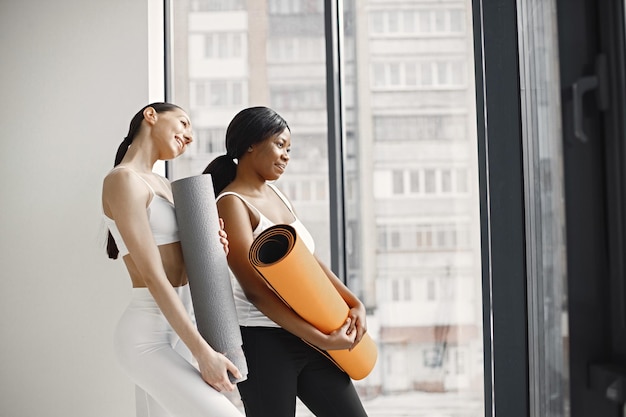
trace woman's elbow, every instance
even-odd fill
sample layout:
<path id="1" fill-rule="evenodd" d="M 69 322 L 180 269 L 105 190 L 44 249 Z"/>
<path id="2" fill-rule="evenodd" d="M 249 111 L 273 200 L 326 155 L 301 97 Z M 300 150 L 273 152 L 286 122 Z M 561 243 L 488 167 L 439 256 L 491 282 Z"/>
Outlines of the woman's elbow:
<path id="1" fill-rule="evenodd" d="M 262 294 L 258 289 L 246 288 L 243 285 L 242 287 L 244 294 L 248 301 L 249 301 L 254 305 L 258 307 L 259 304 L 262 303 L 264 298 Z"/>
<path id="2" fill-rule="evenodd" d="M 262 282 L 242 282 L 242 280 L 239 280 L 240 285 L 247 300 L 260 309 L 268 302 L 268 293 L 272 291 Z"/>

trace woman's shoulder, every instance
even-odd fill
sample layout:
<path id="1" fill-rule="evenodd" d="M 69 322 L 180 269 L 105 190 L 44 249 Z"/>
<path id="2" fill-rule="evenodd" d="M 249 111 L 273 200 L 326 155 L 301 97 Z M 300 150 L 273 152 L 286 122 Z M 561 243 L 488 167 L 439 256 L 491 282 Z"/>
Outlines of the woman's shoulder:
<path id="1" fill-rule="evenodd" d="M 239 192 L 238 188 L 227 187 L 219 193 L 216 197 L 216 202 L 220 203 L 225 201 L 227 204 L 231 204 L 248 203 L 246 196 Z"/>
<path id="2" fill-rule="evenodd" d="M 132 175 L 137 175 L 135 171 L 131 167 L 124 165 L 117 165 L 106 173 L 105 180 L 121 180 L 127 178 Z"/>
<path id="3" fill-rule="evenodd" d="M 126 166 L 118 165 L 106 174 L 103 181 L 103 192 L 124 192 L 139 193 L 143 191 L 149 192 L 153 190 L 146 181 L 134 170 L 130 167 Z M 149 188 L 145 188 L 147 184 Z"/>
<path id="4" fill-rule="evenodd" d="M 260 213 L 259 211 L 253 202 L 254 200 L 249 198 L 239 187 L 233 187 L 229 186 L 224 189 L 216 198 L 217 205 L 219 210 L 236 211 L 245 209 L 245 211 L 252 210 L 253 212 Z"/>
<path id="5" fill-rule="evenodd" d="M 249 198 L 248 194 L 244 186 L 239 184 L 235 180 L 229 184 L 219 193 L 218 198 L 222 197 L 231 196 L 236 196 L 244 199 Z"/>
<path id="6" fill-rule="evenodd" d="M 111 188 L 115 189 L 128 187 L 132 181 L 131 178 L 136 175 L 129 168 L 121 166 L 116 166 L 105 175 L 103 182 L 103 187 L 106 189 Z"/>

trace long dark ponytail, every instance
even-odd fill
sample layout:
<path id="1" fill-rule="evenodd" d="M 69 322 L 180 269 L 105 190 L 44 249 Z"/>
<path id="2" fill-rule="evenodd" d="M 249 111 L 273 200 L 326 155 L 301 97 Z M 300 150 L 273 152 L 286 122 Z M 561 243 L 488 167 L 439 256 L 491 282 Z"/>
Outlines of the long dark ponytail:
<path id="1" fill-rule="evenodd" d="M 258 106 L 244 109 L 234 116 L 227 129 L 225 138 L 226 154 L 216 158 L 204 169 L 203 174 L 211 174 L 216 197 L 229 184 L 235 179 L 237 168 L 235 161 L 241 158 L 250 146 L 261 142 L 272 136 L 282 133 L 285 129 L 289 129 L 287 122 L 275 111 L 266 107 Z"/>
<path id="2" fill-rule="evenodd" d="M 154 108 L 157 113 L 160 113 L 180 109 L 180 107 L 174 104 L 163 102 L 156 102 L 147 105 L 137 112 L 131 120 L 128 132 L 126 136 L 119 146 L 115 156 L 114 167 L 120 164 L 127 152 L 134 139 L 140 130 L 144 119 L 144 110 L 150 107 Z M 109 230 L 107 241 L 107 253 L 109 258 L 113 259 L 117 259 L 119 252 L 117 245 L 110 231 Z"/>

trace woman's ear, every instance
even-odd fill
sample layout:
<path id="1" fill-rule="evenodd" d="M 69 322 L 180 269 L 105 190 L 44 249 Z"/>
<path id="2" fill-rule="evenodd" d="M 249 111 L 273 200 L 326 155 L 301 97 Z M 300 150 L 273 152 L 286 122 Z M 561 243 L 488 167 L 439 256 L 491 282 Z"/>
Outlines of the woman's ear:
<path id="1" fill-rule="evenodd" d="M 252 152 L 253 151 L 253 147 L 251 146 L 249 146 L 247 150 L 247 152 Z"/>
<path id="2" fill-rule="evenodd" d="M 150 106 L 145 109 L 144 108 L 143 114 L 144 118 L 148 123 L 153 124 L 155 123 L 158 117 L 157 114 L 158 114 L 154 108 Z"/>

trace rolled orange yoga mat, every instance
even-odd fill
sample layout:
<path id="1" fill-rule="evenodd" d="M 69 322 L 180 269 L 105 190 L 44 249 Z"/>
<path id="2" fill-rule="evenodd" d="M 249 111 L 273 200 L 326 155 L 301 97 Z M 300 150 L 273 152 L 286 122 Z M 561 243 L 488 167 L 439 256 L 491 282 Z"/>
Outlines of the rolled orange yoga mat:
<path id="1" fill-rule="evenodd" d="M 349 307 L 333 285 L 313 255 L 298 237 L 293 226 L 280 224 L 268 228 L 255 239 L 249 251 L 249 261 L 278 296 L 300 316 L 319 330 L 327 334 L 341 327 L 345 322 L 349 313 Z M 372 370 L 377 359 L 377 347 L 367 332 L 354 349 L 321 351 L 353 379 L 358 380 L 365 378 Z"/>

